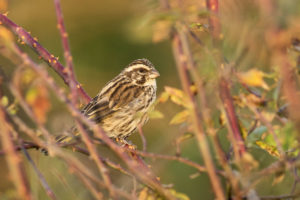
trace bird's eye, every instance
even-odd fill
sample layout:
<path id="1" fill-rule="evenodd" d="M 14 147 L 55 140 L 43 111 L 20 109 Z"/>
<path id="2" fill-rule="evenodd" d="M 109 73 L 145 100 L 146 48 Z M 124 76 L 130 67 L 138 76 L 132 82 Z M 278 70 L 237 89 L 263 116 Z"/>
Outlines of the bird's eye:
<path id="1" fill-rule="evenodd" d="M 141 73 L 145 73 L 146 71 L 146 70 L 142 68 L 142 69 L 137 70 Z"/>

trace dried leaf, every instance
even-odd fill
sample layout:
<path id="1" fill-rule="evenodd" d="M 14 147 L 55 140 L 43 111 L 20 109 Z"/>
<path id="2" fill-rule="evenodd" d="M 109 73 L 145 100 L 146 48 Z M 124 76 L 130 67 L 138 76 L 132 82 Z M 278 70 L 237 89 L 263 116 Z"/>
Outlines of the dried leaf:
<path id="1" fill-rule="evenodd" d="M 51 105 L 50 104 L 48 97 L 48 92 L 44 85 L 39 84 L 34 86 L 27 91 L 26 96 L 25 98 L 27 103 L 31 106 L 35 115 L 37 119 L 40 123 L 44 123 L 46 120 L 46 115 L 49 110 Z"/>
<path id="2" fill-rule="evenodd" d="M 257 87 L 261 87 L 266 90 L 269 90 L 269 86 L 267 85 L 263 79 L 266 75 L 267 76 L 265 73 L 257 69 L 252 69 L 248 71 L 243 73 L 239 73 L 238 76 L 241 82 L 249 86 Z"/>
<path id="3" fill-rule="evenodd" d="M 178 113 L 171 119 L 170 124 L 179 124 L 185 122 L 189 119 L 190 114 L 189 110 L 184 110 Z"/>

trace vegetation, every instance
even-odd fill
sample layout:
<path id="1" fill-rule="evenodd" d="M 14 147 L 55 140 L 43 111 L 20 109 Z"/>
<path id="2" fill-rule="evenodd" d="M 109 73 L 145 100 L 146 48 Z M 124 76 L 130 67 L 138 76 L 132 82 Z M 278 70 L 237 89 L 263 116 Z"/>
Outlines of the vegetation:
<path id="1" fill-rule="evenodd" d="M 130 139 L 137 145 L 136 149 L 121 146 L 107 137 L 104 131 L 80 113 L 81 106 L 92 99 L 77 79 L 88 80 L 80 75 L 87 73 L 82 65 L 76 74 L 76 56 L 72 57 L 69 39 L 71 31 L 67 33 L 60 0 L 54 0 L 58 29 L 63 49 L 60 59 L 53 54 L 42 43 L 15 20 L 7 12 L 7 0 L 0 2 L 0 49 L 1 57 L 0 76 L 0 124 L 1 158 L 0 163 L 6 163 L 8 168 L 2 167 L 0 175 L 9 180 L 0 184 L 1 199 L 87 199 L 183 199 L 295 199 L 300 198 L 300 98 L 299 88 L 300 46 L 300 5 L 297 1 L 271 0 L 260 1 L 212 0 L 191 0 L 181 1 L 171 0 L 147 1 L 132 21 L 127 24 L 127 39 L 135 41 L 137 46 L 129 50 L 119 39 L 117 48 L 113 48 L 115 38 L 105 39 L 111 44 L 103 51 L 112 52 L 119 50 L 132 56 L 160 57 L 152 62 L 161 73 L 163 83 L 159 83 L 160 91 L 154 111 L 148 114 L 152 118 L 146 127 Z M 54 138 L 65 130 L 71 120 L 80 131 L 81 141 L 58 145 Z M 93 52 L 91 46 L 75 54 L 81 59 Z M 93 140 L 84 127 L 90 127 L 101 142 Z M 147 46 L 150 42 L 164 51 L 149 50 Z M 101 88 L 96 81 L 89 80 L 93 90 Z M 49 149 L 49 156 L 45 156 L 39 151 L 33 149 Z M 90 31 L 84 30 L 84 34 L 75 40 L 86 39 Z M 108 75 L 110 69 L 102 67 L 104 74 L 100 79 Z M 110 55 L 111 65 L 117 57 Z M 176 68 L 179 79 L 173 74 Z M 144 43 L 140 51 L 135 50 Z"/>

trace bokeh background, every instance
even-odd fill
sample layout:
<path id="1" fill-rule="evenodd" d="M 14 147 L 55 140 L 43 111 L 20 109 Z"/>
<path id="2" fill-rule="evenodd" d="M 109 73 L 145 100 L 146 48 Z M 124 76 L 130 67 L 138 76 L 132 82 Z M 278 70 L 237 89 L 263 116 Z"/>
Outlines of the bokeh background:
<path id="1" fill-rule="evenodd" d="M 153 42 L 152 27 L 149 21 L 158 3 L 157 1 L 143 0 L 112 0 L 108 1 L 90 0 L 61 0 L 66 27 L 68 34 L 77 78 L 91 97 L 95 96 L 104 84 L 116 75 L 128 64 L 135 59 L 142 58 L 147 58 L 154 64 L 161 75 L 158 80 L 158 96 L 164 90 L 164 86 L 180 87 L 170 42 L 166 40 L 157 43 Z M 8 17 L 31 33 L 47 49 L 55 56 L 59 57 L 62 62 L 63 58 L 60 36 L 57 28 L 55 11 L 53 1 L 25 0 L 27 1 L 8 0 Z M 197 170 L 176 162 L 146 159 L 153 164 L 153 169 L 161 179 L 162 183 L 173 185 L 175 190 L 186 194 L 192 199 L 213 199 L 214 196 L 206 174 L 195 174 Z M 34 150 L 30 150 L 31 154 L 53 190 L 59 199 L 87 199 L 92 198 L 89 192 L 75 176 L 65 163 L 56 158 L 46 157 Z M 172 103 L 158 104 L 157 109 L 164 114 L 164 118 L 151 120 L 143 129 L 147 140 L 147 151 L 175 155 L 174 139 L 185 129 L 177 125 L 169 125 L 171 117 L 182 109 Z M 257 14 L 244 4 L 236 6 L 250 25 L 241 31 L 231 35 L 225 42 L 225 54 L 231 59 L 237 57 L 242 53 L 234 48 L 248 44 L 247 31 L 251 31 L 257 19 L 252 17 Z M 62 104 L 53 97 L 51 111 L 48 116 L 47 127 L 55 134 L 60 132 L 70 127 L 72 123 L 72 119 Z M 14 187 L 10 180 L 7 168 L 3 157 L 0 157 L 0 199 L 16 199 Z M 284 180 L 286 184 L 271 186 L 272 178 L 268 177 L 257 188 L 258 194 L 280 194 L 292 186 L 288 176 Z M 196 144 L 194 140 L 188 140 L 181 144 L 182 150 L 182 155 L 196 162 L 203 163 Z M 28 165 L 26 169 L 28 173 L 33 193 L 37 199 L 48 199 L 35 174 Z M 264 69 L 268 69 L 262 48 L 255 46 L 251 50 L 259 52 L 257 56 L 253 54 L 247 57 L 241 68 L 246 68 L 253 65 L 255 59 Z M 257 156 L 262 168 L 275 159 L 262 150 L 253 150 L 253 154 Z M 283 4 L 283 12 L 299 14 L 300 8 L 291 4 Z M 207 61 L 208 66 L 202 71 L 213 79 L 216 75 L 213 67 L 209 65 L 211 61 Z M 140 150 L 143 144 L 137 133 L 129 138 Z M 127 183 L 117 174 L 112 180 L 125 188 L 132 183 Z M 90 159 L 85 156 L 77 155 L 90 169 L 96 169 Z M 13 65 L 7 60 L 0 56 L 0 65 L 8 71 Z M 223 147 L 228 150 L 229 144 L 224 140 L 227 131 L 221 131 L 220 137 L 223 138 Z M 24 46 L 23 48 L 39 62 L 38 58 L 29 48 Z M 213 82 L 210 88 L 209 94 L 216 94 L 216 87 Z M 65 85 L 53 72 L 49 70 L 61 86 Z M 244 43 L 239 44 L 234 40 L 237 38 L 242 39 Z M 227 27 L 229 32 L 233 29 L 237 30 L 241 27 Z M 209 103 L 212 106 L 217 102 L 212 98 Z M 230 15 L 223 20 L 231 21 Z M 231 10 L 231 4 L 224 8 Z M 240 26 L 234 23 L 229 26 Z M 214 120 L 218 120 L 217 114 Z M 259 28 L 255 31 L 259 33 Z"/>

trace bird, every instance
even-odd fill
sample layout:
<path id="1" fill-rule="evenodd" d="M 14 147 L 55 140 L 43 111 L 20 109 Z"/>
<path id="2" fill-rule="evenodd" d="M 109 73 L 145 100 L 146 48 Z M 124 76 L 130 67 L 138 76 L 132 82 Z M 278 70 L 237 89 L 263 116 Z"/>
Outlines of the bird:
<path id="1" fill-rule="evenodd" d="M 108 137 L 116 139 L 125 143 L 127 143 L 126 138 L 136 131 L 139 126 L 142 127 L 148 120 L 148 112 L 153 108 L 153 104 L 156 99 L 156 93 L 157 89 L 156 78 L 160 76 L 159 72 L 155 68 L 153 64 L 147 59 L 144 58 L 135 60 L 128 65 L 115 77 L 107 83 L 105 85 L 99 92 L 81 111 L 83 115 L 94 122 L 102 128 Z M 56 142 L 60 144 L 70 142 L 74 137 L 78 137 L 80 134 L 76 127 L 72 127 L 67 134 L 56 137 Z"/>

